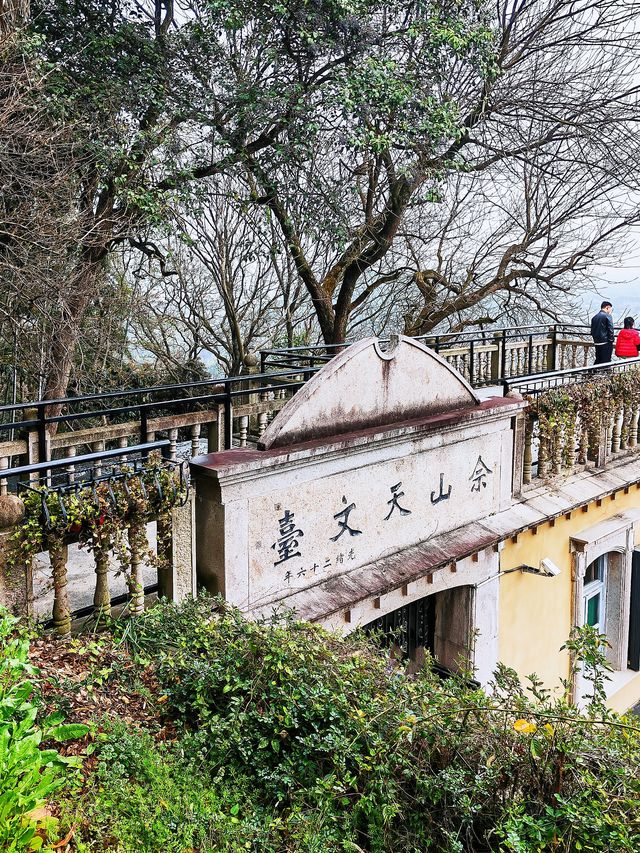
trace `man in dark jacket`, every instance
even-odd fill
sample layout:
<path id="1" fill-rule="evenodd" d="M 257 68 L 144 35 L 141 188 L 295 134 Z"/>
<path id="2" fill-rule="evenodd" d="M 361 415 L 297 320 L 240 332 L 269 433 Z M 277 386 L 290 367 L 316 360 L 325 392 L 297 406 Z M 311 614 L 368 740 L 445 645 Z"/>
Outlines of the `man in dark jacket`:
<path id="1" fill-rule="evenodd" d="M 603 364 L 611 361 L 615 336 L 613 324 L 611 316 L 613 308 L 609 301 L 603 301 L 600 310 L 591 320 L 591 333 L 595 346 L 595 364 Z"/>

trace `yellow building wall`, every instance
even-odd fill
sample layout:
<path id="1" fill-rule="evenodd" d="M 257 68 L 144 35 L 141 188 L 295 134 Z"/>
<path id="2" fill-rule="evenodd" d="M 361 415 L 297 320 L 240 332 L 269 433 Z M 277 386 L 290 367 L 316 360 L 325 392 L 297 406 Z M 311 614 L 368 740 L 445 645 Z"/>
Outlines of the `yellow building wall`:
<path id="1" fill-rule="evenodd" d="M 571 517 L 561 516 L 553 522 L 539 525 L 535 534 L 530 530 L 518 535 L 517 540 L 507 539 L 501 552 L 500 567 L 502 573 L 523 564 L 538 567 L 542 558 L 550 558 L 562 571 L 557 577 L 546 577 L 520 572 L 502 575 L 500 581 L 499 610 L 499 659 L 505 664 L 515 669 L 522 678 L 535 672 L 549 689 L 561 690 L 560 679 L 568 677 L 569 667 L 568 653 L 559 650 L 569 635 L 573 620 L 572 595 L 572 557 L 569 539 L 586 528 L 631 508 L 640 508 L 640 491 L 633 485 L 627 495 L 620 491 L 613 500 L 609 497 L 602 499 L 600 507 L 594 500 L 585 511 L 581 508 L 571 513 Z M 626 701 L 628 706 L 640 698 L 640 678 L 633 682 L 637 689 L 634 693 L 627 685 L 624 698 L 612 696 L 610 704 L 618 710 Z"/>

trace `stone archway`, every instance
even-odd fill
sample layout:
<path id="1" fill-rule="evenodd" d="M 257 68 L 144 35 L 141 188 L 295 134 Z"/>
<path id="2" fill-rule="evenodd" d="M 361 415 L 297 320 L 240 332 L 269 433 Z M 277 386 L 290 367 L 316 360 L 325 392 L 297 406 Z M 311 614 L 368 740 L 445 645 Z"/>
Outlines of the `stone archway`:
<path id="1" fill-rule="evenodd" d="M 456 671 L 473 667 L 473 645 L 475 588 L 469 585 L 461 585 L 442 590 L 411 602 L 376 619 L 361 627 L 365 632 L 375 634 L 382 645 L 396 647 L 399 655 L 409 662 L 409 667 L 415 669 L 421 666 L 427 651 L 445 671 Z"/>

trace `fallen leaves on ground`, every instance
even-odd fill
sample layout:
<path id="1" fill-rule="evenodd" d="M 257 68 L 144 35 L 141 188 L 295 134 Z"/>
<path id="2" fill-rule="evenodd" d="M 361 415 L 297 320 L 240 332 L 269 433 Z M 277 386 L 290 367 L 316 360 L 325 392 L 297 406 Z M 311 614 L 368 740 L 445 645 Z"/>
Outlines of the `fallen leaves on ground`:
<path id="1" fill-rule="evenodd" d="M 66 722 L 90 723 L 104 717 L 118 717 L 129 724 L 138 726 L 143 725 L 157 732 L 157 737 L 162 738 L 165 728 L 161 715 L 162 709 L 156 698 L 160 696 L 160 689 L 152 667 L 140 665 L 133 660 L 124 646 L 116 644 L 110 637 L 102 638 L 97 642 L 80 638 L 62 642 L 51 636 L 45 636 L 31 641 L 30 662 L 40 670 L 38 681 L 44 705 L 44 713 L 63 711 Z M 61 745 L 60 750 L 64 755 L 83 754 L 88 737 Z"/>

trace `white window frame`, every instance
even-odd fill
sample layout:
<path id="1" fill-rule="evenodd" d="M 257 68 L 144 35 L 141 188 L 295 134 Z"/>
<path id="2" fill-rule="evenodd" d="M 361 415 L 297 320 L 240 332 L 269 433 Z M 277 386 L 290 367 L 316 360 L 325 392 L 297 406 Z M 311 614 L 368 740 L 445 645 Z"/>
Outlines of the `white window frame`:
<path id="1" fill-rule="evenodd" d="M 597 595 L 600 595 L 599 612 L 599 620 L 594 626 L 600 634 L 607 634 L 607 578 L 608 574 L 609 552 L 601 555 L 586 566 L 585 575 L 590 565 L 602 559 L 602 577 L 591 582 L 583 586 L 583 624 L 588 624 L 588 609 L 589 601 Z"/>
<path id="2" fill-rule="evenodd" d="M 580 627 L 586 623 L 586 594 L 597 589 L 593 583 L 585 585 L 584 581 L 587 567 L 602 555 L 608 554 L 606 581 L 610 588 L 605 589 L 605 599 L 602 603 L 606 630 L 599 631 L 606 634 L 610 647 L 606 649 L 607 658 L 615 671 L 627 671 L 631 566 L 635 540 L 635 527 L 640 521 L 640 509 L 629 509 L 596 524 L 571 537 L 571 549 L 573 553 L 573 624 Z"/>

